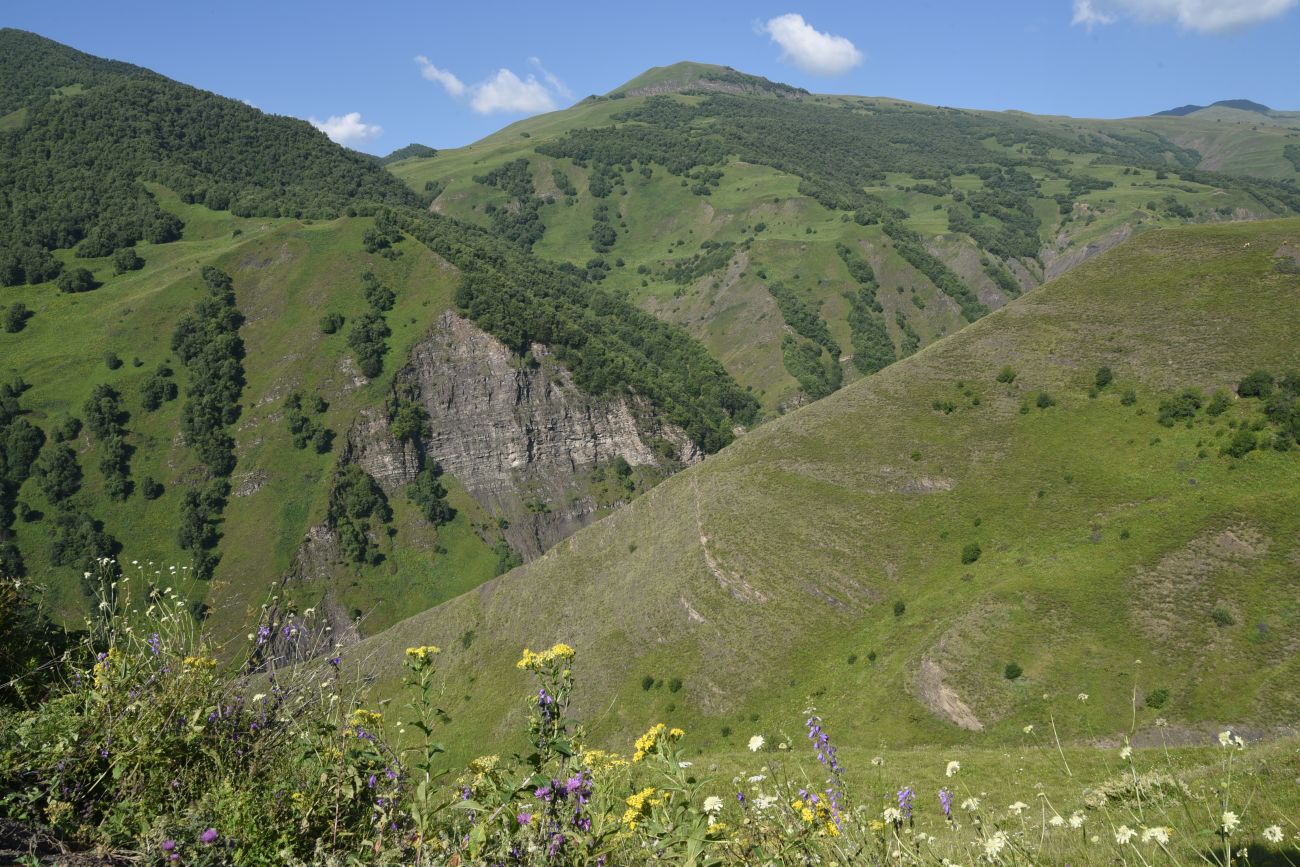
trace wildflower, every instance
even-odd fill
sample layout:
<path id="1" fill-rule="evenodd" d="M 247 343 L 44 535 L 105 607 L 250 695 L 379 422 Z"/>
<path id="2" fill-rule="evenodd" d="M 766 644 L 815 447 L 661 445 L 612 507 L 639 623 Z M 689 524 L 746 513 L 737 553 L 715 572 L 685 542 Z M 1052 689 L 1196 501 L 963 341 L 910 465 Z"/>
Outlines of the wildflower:
<path id="1" fill-rule="evenodd" d="M 903 819 L 911 819 L 915 794 L 914 790 L 911 786 L 907 786 L 897 791 L 897 803 Z"/>
<path id="2" fill-rule="evenodd" d="M 887 807 L 882 813 L 882 818 L 886 823 L 895 824 L 901 823 L 903 816 L 902 812 L 897 807 Z"/>
<path id="3" fill-rule="evenodd" d="M 682 769 L 687 769 L 693 766 L 693 762 L 689 761 L 678 761 L 678 767 Z"/>
<path id="4" fill-rule="evenodd" d="M 1239 818 L 1235 812 L 1229 811 L 1225 811 L 1222 815 L 1222 826 L 1224 835 L 1229 835 L 1239 826 L 1240 822 Z"/>
<path id="5" fill-rule="evenodd" d="M 747 782 L 753 784 L 757 784 L 763 782 L 766 778 L 766 776 L 762 774 L 755 774 L 757 775 L 752 775 L 747 778 Z"/>
<path id="6" fill-rule="evenodd" d="M 1081 702 L 1087 702 L 1089 698 L 1089 694 L 1080 692 L 1077 696 L 1077 700 Z"/>
<path id="7" fill-rule="evenodd" d="M 631 830 L 635 829 L 639 820 L 649 806 L 662 803 L 662 799 L 657 799 L 653 797 L 656 791 L 655 787 L 647 787 L 625 799 L 627 809 L 622 818 L 622 822 Z"/>
<path id="8" fill-rule="evenodd" d="M 1164 827 L 1144 828 L 1141 835 L 1141 843 L 1146 844 L 1154 842 L 1160 845 L 1167 845 L 1169 841 L 1169 829 Z"/>
<path id="9" fill-rule="evenodd" d="M 435 655 L 441 652 L 437 646 L 431 645 L 426 646 L 408 647 L 405 652 L 407 657 L 413 661 L 419 663 L 425 662 L 430 655 Z"/>
<path id="10" fill-rule="evenodd" d="M 998 831 L 985 839 L 983 846 L 985 855 L 990 861 L 997 859 L 1002 851 L 1007 845 L 1008 841 L 1005 832 Z"/>
<path id="11" fill-rule="evenodd" d="M 948 778 L 955 776 L 961 769 L 960 762 L 955 760 L 947 762 L 945 773 Z"/>
<path id="12" fill-rule="evenodd" d="M 836 748 L 829 743 L 829 737 L 822 728 L 822 721 L 820 717 L 810 711 L 806 724 L 809 740 L 814 742 L 818 760 L 834 774 L 840 774 L 842 769 L 837 760 Z"/>
<path id="13" fill-rule="evenodd" d="M 534 652 L 525 648 L 516 668 L 537 672 L 557 661 L 570 661 L 575 657 L 576 651 L 566 644 L 557 643 L 548 650 L 539 652 Z"/>
<path id="14" fill-rule="evenodd" d="M 722 799 L 715 795 L 706 798 L 703 803 L 703 809 L 705 813 L 714 816 L 721 812 L 723 805 Z"/>
<path id="15" fill-rule="evenodd" d="M 1127 760 L 1131 758 L 1132 754 L 1132 750 L 1130 746 L 1126 744 L 1120 751 L 1119 755 L 1121 759 Z"/>
<path id="16" fill-rule="evenodd" d="M 764 736 L 756 734 L 749 739 L 748 743 L 748 747 L 751 752 L 756 752 L 762 749 L 765 744 Z"/>
<path id="17" fill-rule="evenodd" d="M 256 693 L 252 698 L 252 702 L 256 703 L 262 701 L 266 697 L 264 693 Z"/>
<path id="18" fill-rule="evenodd" d="M 1168 726 L 1167 720 L 1163 717 L 1157 717 L 1154 721 L 1154 726 L 1162 728 Z"/>
<path id="19" fill-rule="evenodd" d="M 1059 815 L 1054 815 L 1048 820 L 1048 824 L 1057 828 L 1065 826 L 1065 819 Z"/>
<path id="20" fill-rule="evenodd" d="M 760 812 L 765 812 L 770 809 L 776 804 L 778 799 L 774 796 L 766 795 L 760 795 L 755 799 L 754 804 L 755 808 Z"/>
<path id="21" fill-rule="evenodd" d="M 1276 844 L 1281 843 L 1284 838 L 1283 831 L 1279 825 L 1273 825 L 1264 829 L 1262 834 L 1265 840 L 1271 843 Z"/>
<path id="22" fill-rule="evenodd" d="M 1125 825 L 1121 825 L 1115 832 L 1115 840 L 1120 845 L 1127 845 L 1133 837 L 1137 836 L 1137 832 L 1129 828 Z"/>
<path id="23" fill-rule="evenodd" d="M 874 756 L 871 761 L 872 766 L 878 767 L 883 766 L 884 762 L 883 757 L 877 756 Z"/>
<path id="24" fill-rule="evenodd" d="M 1032 733 L 1034 729 L 1034 724 L 1030 724 L 1025 726 L 1022 730 L 1024 734 L 1028 735 Z"/>
<path id="25" fill-rule="evenodd" d="M 161 849 L 165 852 L 171 853 L 176 848 L 176 844 L 175 840 L 168 838 L 161 843 Z"/>
<path id="26" fill-rule="evenodd" d="M 980 802 L 978 798 L 974 797 L 968 797 L 961 802 L 961 809 L 971 812 L 978 810 L 980 806 Z"/>
<path id="27" fill-rule="evenodd" d="M 1079 829 L 1086 823 L 1086 816 L 1080 811 L 1075 811 L 1069 818 L 1069 824 L 1072 829 Z"/>
<path id="28" fill-rule="evenodd" d="M 1015 816 L 1021 815 L 1029 806 L 1023 802 L 1018 801 L 1007 807 L 1010 813 Z"/>
<path id="29" fill-rule="evenodd" d="M 209 827 L 200 836 L 200 841 L 206 844 L 213 844 L 218 838 L 218 833 L 215 828 Z"/>
<path id="30" fill-rule="evenodd" d="M 945 788 L 941 788 L 938 793 L 938 797 L 940 801 L 943 812 L 946 818 L 951 819 L 951 807 L 954 796 L 952 792 Z"/>
<path id="31" fill-rule="evenodd" d="M 532 819 L 532 815 L 525 812 L 521 812 L 517 814 L 516 818 L 519 825 L 524 826 L 528 825 Z"/>

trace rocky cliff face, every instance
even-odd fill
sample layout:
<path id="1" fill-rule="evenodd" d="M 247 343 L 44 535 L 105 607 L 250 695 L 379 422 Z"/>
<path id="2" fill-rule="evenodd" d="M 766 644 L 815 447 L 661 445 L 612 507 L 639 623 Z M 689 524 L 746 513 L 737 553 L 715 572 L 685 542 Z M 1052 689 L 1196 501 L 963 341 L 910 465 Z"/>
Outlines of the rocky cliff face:
<path id="1" fill-rule="evenodd" d="M 529 560 L 594 519 L 599 507 L 587 488 L 591 470 L 621 457 L 632 466 L 652 466 L 670 473 L 703 457 L 681 429 L 657 422 L 647 408 L 625 398 L 592 398 L 584 394 L 542 345 L 532 347 L 533 364 L 527 364 L 491 335 L 449 310 L 427 337 L 416 346 L 396 378 L 395 389 L 403 398 L 420 402 L 429 414 L 431 434 L 421 442 L 425 460 L 438 462 L 448 474 L 456 478 L 486 510 L 507 520 L 506 541 Z M 414 446 L 399 444 L 390 436 L 382 409 L 377 408 L 360 417 L 349 434 L 344 458 L 358 463 L 391 495 L 413 479 L 420 463 Z"/>

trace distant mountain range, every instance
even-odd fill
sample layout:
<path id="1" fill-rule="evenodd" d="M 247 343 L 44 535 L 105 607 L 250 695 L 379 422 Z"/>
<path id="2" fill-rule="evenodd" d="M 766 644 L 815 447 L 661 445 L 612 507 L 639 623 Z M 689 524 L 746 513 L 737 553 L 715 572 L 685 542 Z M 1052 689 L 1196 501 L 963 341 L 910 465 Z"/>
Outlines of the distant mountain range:
<path id="1" fill-rule="evenodd" d="M 1205 109 L 1217 107 L 1224 108 L 1230 108 L 1264 114 L 1271 114 L 1274 110 L 1263 104 L 1246 99 L 1232 99 L 1216 101 L 1207 106 L 1203 105 L 1189 104 L 1155 113 L 1153 116 L 1186 116 Z"/>

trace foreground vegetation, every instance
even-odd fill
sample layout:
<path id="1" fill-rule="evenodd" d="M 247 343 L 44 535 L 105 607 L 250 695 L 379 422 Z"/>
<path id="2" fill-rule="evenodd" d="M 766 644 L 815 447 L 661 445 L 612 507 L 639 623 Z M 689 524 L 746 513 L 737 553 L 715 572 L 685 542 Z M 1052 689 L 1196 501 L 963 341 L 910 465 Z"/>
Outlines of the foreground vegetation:
<path id="1" fill-rule="evenodd" d="M 754 731 L 740 754 L 702 755 L 689 749 L 690 733 L 658 721 L 618 753 L 600 749 L 570 712 L 576 650 L 565 644 L 523 653 L 516 666 L 531 678 L 524 750 L 479 756 L 460 769 L 446 761 L 438 739 L 443 713 L 438 646 L 406 648 L 402 698 L 378 705 L 357 684 L 312 617 L 260 620 L 239 644 L 218 647 L 193 618 L 177 586 L 105 559 L 94 570 L 101 596 L 96 615 L 63 653 L 43 663 L 36 658 L 53 635 L 40 630 L 30 585 L 8 584 L 0 600 L 8 630 L 5 650 L 34 654 L 4 687 L 0 726 L 0 815 L 7 819 L 6 855 L 31 863 L 60 862 L 85 849 L 112 863 L 203 864 L 607 864 L 954 864 L 1297 864 L 1300 829 L 1292 780 L 1300 766 L 1296 741 L 1249 745 L 1230 729 L 1204 749 L 1133 749 L 1129 743 L 1064 748 L 1055 721 L 1010 765 L 988 750 L 901 754 L 839 750 L 833 724 L 814 708 L 785 716 L 796 733 Z M 284 670 L 272 664 L 264 651 L 275 640 L 324 650 L 320 666 Z M 1063 699 L 1082 706 L 1091 698 L 1081 694 Z"/>

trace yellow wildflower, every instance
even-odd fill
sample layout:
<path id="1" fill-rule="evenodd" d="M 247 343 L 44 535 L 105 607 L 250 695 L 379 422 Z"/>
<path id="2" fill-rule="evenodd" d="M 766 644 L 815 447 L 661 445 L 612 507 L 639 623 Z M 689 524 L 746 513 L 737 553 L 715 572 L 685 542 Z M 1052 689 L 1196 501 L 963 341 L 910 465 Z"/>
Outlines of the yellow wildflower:
<path id="1" fill-rule="evenodd" d="M 350 716 L 350 720 L 353 726 L 359 727 L 368 726 L 373 728 L 381 725 L 383 720 L 383 715 L 379 712 L 371 711 L 361 708 L 354 709 Z"/>
<path id="2" fill-rule="evenodd" d="M 183 661 L 184 668 L 200 671 L 210 671 L 216 668 L 217 662 L 214 658 L 199 656 L 186 656 Z"/>
<path id="3" fill-rule="evenodd" d="M 657 723 L 636 740 L 634 744 L 635 750 L 632 761 L 639 762 L 652 751 L 666 727 L 664 723 Z"/>
<path id="4" fill-rule="evenodd" d="M 647 787 L 626 798 L 627 809 L 622 818 L 622 822 L 631 830 L 635 830 L 639 820 L 649 807 L 662 802 L 662 799 L 654 799 L 653 796 L 656 791 L 655 787 Z"/>
<path id="5" fill-rule="evenodd" d="M 436 655 L 440 653 L 440 648 L 433 645 L 424 645 L 426 646 L 408 647 L 405 652 L 407 657 L 413 661 L 422 662 L 426 661 L 427 657 L 431 655 Z"/>
<path id="6" fill-rule="evenodd" d="M 580 763 L 594 774 L 600 774 L 625 767 L 629 764 L 627 760 L 617 754 L 612 753 L 597 749 L 590 749 L 581 751 L 579 758 Z"/>
<path id="7" fill-rule="evenodd" d="M 534 652 L 525 647 L 522 657 L 517 663 L 517 668 L 536 672 L 541 670 L 557 660 L 570 661 L 575 657 L 576 651 L 568 645 L 563 643 L 557 643 L 548 650 L 538 652 Z"/>

